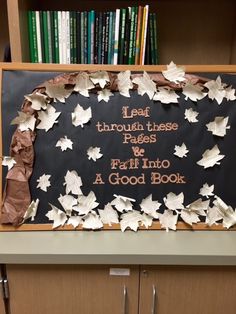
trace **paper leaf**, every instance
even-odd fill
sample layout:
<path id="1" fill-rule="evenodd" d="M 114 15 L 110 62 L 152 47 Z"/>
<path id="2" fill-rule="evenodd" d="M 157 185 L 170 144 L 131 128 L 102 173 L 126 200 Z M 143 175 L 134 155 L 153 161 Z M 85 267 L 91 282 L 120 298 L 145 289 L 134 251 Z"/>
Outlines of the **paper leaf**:
<path id="1" fill-rule="evenodd" d="M 153 217 L 150 216 L 144 213 L 145 214 L 142 214 L 141 226 L 146 226 L 144 227 L 149 228 L 151 225 L 152 227 L 153 221 Z"/>
<path id="2" fill-rule="evenodd" d="M 133 83 L 137 84 L 138 86 L 138 94 L 142 96 L 146 93 L 151 100 L 156 92 L 156 84 L 151 79 L 147 72 L 146 73 L 144 70 L 143 75 L 144 76 L 136 77 L 133 79 Z"/>
<path id="3" fill-rule="evenodd" d="M 154 218 L 158 218 L 158 215 L 156 211 L 160 208 L 161 205 L 162 204 L 157 201 L 153 201 L 152 198 L 152 194 L 150 194 L 150 195 L 143 199 L 140 205 L 141 210 L 145 213 L 149 215 Z"/>
<path id="4" fill-rule="evenodd" d="M 104 88 L 108 81 L 109 83 L 110 81 L 109 76 L 107 72 L 105 71 L 96 71 L 98 72 L 91 73 L 90 76 L 91 81 L 95 84 L 99 84 L 101 88 Z"/>
<path id="5" fill-rule="evenodd" d="M 172 210 L 165 210 L 163 214 L 158 214 L 160 223 L 162 228 L 165 228 L 168 233 L 169 229 L 174 230 L 176 230 L 176 226 L 178 218 L 178 214 L 176 215 L 175 216 Z"/>
<path id="6" fill-rule="evenodd" d="M 48 102 L 48 97 L 45 95 L 38 92 L 35 93 L 29 94 L 24 96 L 25 98 L 26 99 L 31 102 L 31 106 L 34 110 L 38 111 L 42 109 L 46 110 Z"/>
<path id="7" fill-rule="evenodd" d="M 101 158 L 104 155 L 100 153 L 101 148 L 99 147 L 89 147 L 87 151 L 88 158 L 89 160 L 91 159 L 96 162 L 96 160 Z"/>
<path id="8" fill-rule="evenodd" d="M 103 223 L 104 224 L 109 224 L 107 225 L 112 226 L 112 223 L 119 223 L 118 215 L 116 211 L 113 208 L 109 202 L 106 206 L 105 204 L 104 210 L 98 210 L 101 220 Z"/>
<path id="9" fill-rule="evenodd" d="M 168 209 L 173 210 L 177 210 L 184 209 L 184 204 L 183 206 L 184 199 L 184 195 L 185 194 L 181 193 L 177 195 L 172 192 L 169 192 L 165 198 L 163 198 L 165 204 Z"/>
<path id="10" fill-rule="evenodd" d="M 142 216 L 139 211 L 134 210 L 131 212 L 125 213 L 121 215 L 121 222 L 120 220 L 121 231 L 123 232 L 128 228 L 129 228 L 134 231 L 137 231 L 139 226 L 139 222 L 142 221 Z"/>
<path id="11" fill-rule="evenodd" d="M 178 100 L 179 96 L 174 90 L 163 87 L 158 87 L 157 92 L 154 96 L 153 99 L 155 101 L 159 101 L 164 104 L 177 103 L 178 103 Z"/>
<path id="12" fill-rule="evenodd" d="M 203 153 L 202 158 L 202 159 L 197 162 L 197 164 L 204 167 L 204 169 L 211 167 L 212 167 L 215 165 L 220 165 L 220 163 L 219 161 L 223 159 L 226 156 L 224 155 L 220 155 L 220 151 L 217 145 L 215 145 L 212 149 L 208 149 Z"/>
<path id="13" fill-rule="evenodd" d="M 191 107 L 190 109 L 186 109 L 185 112 L 185 119 L 189 120 L 188 121 L 188 122 L 193 123 L 199 122 L 198 121 L 196 117 L 200 114 L 196 111 L 194 111 Z"/>
<path id="14" fill-rule="evenodd" d="M 60 226 L 64 226 L 67 220 L 67 218 L 66 214 L 55 206 L 51 204 L 48 205 L 50 205 L 52 209 L 51 210 L 47 212 L 46 217 L 48 217 L 49 220 L 53 221 L 53 226 L 52 228 L 54 229 Z"/>
<path id="15" fill-rule="evenodd" d="M 15 163 L 16 165 L 16 162 L 14 158 L 9 156 L 3 156 L 2 165 L 3 166 L 7 166 L 8 168 L 8 172 L 14 165 Z"/>
<path id="16" fill-rule="evenodd" d="M 61 195 L 60 193 L 60 198 L 59 196 L 58 200 L 62 206 L 68 216 L 70 216 L 72 212 L 74 206 L 77 205 L 77 198 L 76 200 L 73 196 L 69 195 L 65 194 L 67 195 Z"/>
<path id="17" fill-rule="evenodd" d="M 229 87 L 225 89 L 225 97 L 227 100 L 228 101 L 232 101 L 236 100 L 235 89 L 232 88 L 232 86 L 229 86 Z"/>
<path id="18" fill-rule="evenodd" d="M 28 208 L 27 209 L 23 217 L 24 221 L 30 218 L 31 218 L 31 221 L 34 221 L 35 215 L 36 217 L 39 201 L 39 199 L 36 199 L 36 201 L 32 201 Z"/>
<path id="19" fill-rule="evenodd" d="M 162 71 L 163 76 L 168 80 L 177 84 L 186 80 L 184 76 L 185 76 L 185 69 L 182 67 L 177 67 L 175 63 L 172 60 L 168 66 L 167 64 L 167 70 Z"/>
<path id="20" fill-rule="evenodd" d="M 72 91 L 72 89 L 65 89 L 65 84 L 52 84 L 48 82 L 45 83 L 46 93 L 49 97 L 54 99 L 55 102 L 57 100 L 63 103 L 65 103 L 65 99 L 69 97 L 71 95 Z"/>
<path id="21" fill-rule="evenodd" d="M 83 218 L 84 221 L 82 223 L 83 228 L 86 229 L 90 229 L 95 230 L 103 228 L 103 224 L 99 216 L 94 212 L 90 213 L 84 217 Z"/>
<path id="22" fill-rule="evenodd" d="M 224 227 L 228 229 L 232 226 L 234 226 L 236 223 L 236 213 L 231 206 L 229 206 L 227 211 L 226 211 L 224 216 L 223 219 L 223 227 Z"/>
<path id="23" fill-rule="evenodd" d="M 210 200 L 202 201 L 202 199 L 200 198 L 186 206 L 186 210 L 197 213 L 198 215 L 205 216 L 206 214 L 205 212 L 209 207 Z"/>
<path id="24" fill-rule="evenodd" d="M 207 198 L 209 198 L 209 196 L 213 196 L 214 195 L 213 190 L 214 192 L 214 185 L 209 186 L 206 182 L 200 190 L 199 194 L 206 197 Z"/>
<path id="25" fill-rule="evenodd" d="M 94 85 L 90 79 L 89 75 L 85 72 L 81 72 L 83 73 L 79 73 L 76 77 L 74 91 L 78 92 L 82 95 L 86 97 L 89 97 L 89 90 L 94 88 Z"/>
<path id="26" fill-rule="evenodd" d="M 91 107 L 87 108 L 89 109 L 83 109 L 83 107 L 78 104 L 74 110 L 75 111 L 71 114 L 72 116 L 72 124 L 77 127 L 78 126 L 84 127 L 84 124 L 88 123 L 92 117 L 92 114 Z"/>
<path id="27" fill-rule="evenodd" d="M 221 104 L 226 94 L 224 88 L 224 86 L 221 81 L 221 77 L 219 75 L 216 80 L 212 80 L 205 83 L 204 86 L 208 88 L 208 97 L 213 100 L 215 99 L 216 100 L 218 104 Z"/>
<path id="28" fill-rule="evenodd" d="M 222 215 L 221 214 L 216 206 L 212 206 L 214 207 L 209 207 L 208 211 L 207 212 L 205 223 L 210 226 L 212 226 L 214 224 L 218 225 L 217 224 L 217 222 L 222 219 Z"/>
<path id="29" fill-rule="evenodd" d="M 193 101 L 196 102 L 202 99 L 208 94 L 201 91 L 205 88 L 199 85 L 193 85 L 193 84 L 189 82 L 188 81 L 184 87 L 183 85 L 183 88 L 182 93 L 186 96 L 185 99 L 186 100 L 188 100 L 188 98 Z"/>
<path id="30" fill-rule="evenodd" d="M 226 134 L 226 130 L 231 128 L 229 127 L 231 126 L 227 126 L 228 121 L 229 117 L 228 116 L 226 117 L 218 116 L 220 117 L 215 117 L 214 121 L 210 122 L 211 123 L 206 124 L 208 131 L 212 132 L 212 134 L 220 137 L 224 137 Z"/>
<path id="31" fill-rule="evenodd" d="M 18 112 L 18 117 L 14 118 L 11 122 L 11 125 L 15 125 L 18 124 L 18 126 L 19 130 L 23 132 L 24 131 L 30 130 L 34 131 L 35 127 L 36 119 L 34 116 L 27 113 L 22 112 Z"/>
<path id="32" fill-rule="evenodd" d="M 75 170 L 70 171 L 68 170 L 65 177 L 64 176 L 65 181 L 63 185 L 66 186 L 66 194 L 69 194 L 70 192 L 73 194 L 77 195 L 81 195 L 82 193 L 81 188 L 79 188 L 83 185 L 82 182 L 80 175 L 79 177 Z"/>
<path id="33" fill-rule="evenodd" d="M 187 157 L 187 154 L 189 151 L 186 146 L 184 142 L 181 146 L 175 145 L 175 150 L 174 155 L 178 156 L 180 158 Z"/>
<path id="34" fill-rule="evenodd" d="M 133 88 L 133 84 L 130 78 L 131 76 L 131 71 L 127 70 L 124 72 L 122 72 L 118 73 L 117 78 L 118 76 L 117 83 L 118 89 L 121 95 L 125 96 L 126 97 L 130 97 L 129 90 Z"/>
<path id="35" fill-rule="evenodd" d="M 56 110 L 53 106 L 49 105 L 48 105 L 46 110 L 44 111 L 39 111 L 38 114 L 38 118 L 41 122 L 37 125 L 37 129 L 43 129 L 47 132 L 48 130 L 52 128 L 55 123 L 58 123 L 57 118 L 60 116 L 61 112 L 56 112 Z"/>
<path id="36" fill-rule="evenodd" d="M 67 136 L 64 136 L 64 138 L 59 138 L 61 139 L 57 141 L 56 146 L 56 147 L 60 147 L 62 151 L 64 151 L 68 149 L 72 149 L 70 150 L 74 149 L 72 147 L 73 143 L 69 138 L 68 140 Z"/>
<path id="37" fill-rule="evenodd" d="M 39 188 L 44 191 L 47 192 L 47 188 L 51 186 L 51 184 L 49 180 L 51 176 L 52 175 L 47 175 L 43 174 L 43 175 L 38 178 L 40 179 L 37 179 L 38 184 L 37 187 L 38 188 Z"/>
<path id="38" fill-rule="evenodd" d="M 123 196 L 114 194 L 115 199 L 111 202 L 111 206 L 112 204 L 119 212 L 123 213 L 125 211 L 131 211 L 133 210 L 133 206 L 131 202 L 135 202 L 135 199 L 130 198 Z"/>
<path id="39" fill-rule="evenodd" d="M 195 211 L 183 209 L 182 211 L 181 209 L 181 213 L 180 215 L 184 222 L 192 226 L 193 223 L 196 223 L 200 221 L 199 216 L 198 218 L 198 213 L 195 212 Z"/>
<path id="40" fill-rule="evenodd" d="M 99 102 L 103 100 L 106 102 L 108 102 L 111 96 L 113 96 L 113 92 L 112 94 L 109 89 L 104 89 L 100 91 L 98 91 L 98 102 Z"/>
<path id="41" fill-rule="evenodd" d="M 73 207 L 73 210 L 77 211 L 79 214 L 80 215 L 86 215 L 92 211 L 92 209 L 94 209 L 100 204 L 96 202 L 96 197 L 93 191 L 91 191 L 87 196 L 83 195 L 78 196 L 78 205 Z"/>
<path id="42" fill-rule="evenodd" d="M 67 225 L 71 225 L 76 229 L 77 226 L 81 223 L 82 223 L 82 217 L 78 216 L 73 216 L 69 217 L 69 218 L 67 222 Z"/>

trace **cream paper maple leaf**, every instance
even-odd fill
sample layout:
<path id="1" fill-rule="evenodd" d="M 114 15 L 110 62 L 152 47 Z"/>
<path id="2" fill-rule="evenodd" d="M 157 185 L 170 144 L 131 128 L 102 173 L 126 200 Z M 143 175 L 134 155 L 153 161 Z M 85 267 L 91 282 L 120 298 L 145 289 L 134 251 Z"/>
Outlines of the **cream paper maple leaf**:
<path id="1" fill-rule="evenodd" d="M 81 178 L 77 173 L 75 170 L 70 171 L 68 170 L 65 177 L 64 176 L 65 181 L 63 184 L 65 187 L 66 185 L 66 194 L 68 194 L 71 192 L 72 194 L 79 195 L 83 194 L 81 190 L 82 183 L 82 179 Z"/>
<path id="2" fill-rule="evenodd" d="M 178 98 L 180 97 L 175 91 L 170 89 L 171 88 L 159 87 L 158 87 L 157 91 L 154 96 L 153 99 L 155 101 L 159 101 L 164 104 L 177 103 L 178 103 Z"/>
<path id="3" fill-rule="evenodd" d="M 58 140 L 56 144 L 56 147 L 60 147 L 62 151 L 66 151 L 67 149 L 71 149 L 71 150 L 73 149 L 72 144 L 73 146 L 73 142 L 69 139 L 68 140 L 67 136 L 64 136 L 64 139 L 63 137 Z"/>
<path id="4" fill-rule="evenodd" d="M 191 107 L 190 109 L 186 109 L 185 112 L 185 119 L 189 121 L 187 122 L 194 123 L 198 122 L 197 117 L 200 114 L 196 111 L 194 111 Z"/>
<path id="5" fill-rule="evenodd" d="M 200 190 L 199 194 L 206 197 L 206 198 L 210 198 L 209 197 L 214 195 L 213 190 L 214 192 L 214 185 L 209 186 L 207 183 L 205 183 Z"/>
<path id="6" fill-rule="evenodd" d="M 107 72 L 105 71 L 96 71 L 98 72 L 91 73 L 90 76 L 91 81 L 95 84 L 99 84 L 101 88 L 104 88 L 107 83 L 110 82 L 109 76 Z"/>
<path id="7" fill-rule="evenodd" d="M 30 130 L 34 131 L 35 127 L 36 119 L 34 116 L 27 113 L 22 112 L 18 112 L 18 116 L 12 120 L 10 124 L 13 125 L 19 124 L 18 125 L 19 130 L 23 132 L 24 131 Z"/>
<path id="8" fill-rule="evenodd" d="M 163 214 L 160 213 L 158 214 L 160 223 L 161 224 L 161 228 L 165 228 L 168 233 L 169 229 L 174 230 L 176 230 L 176 226 L 178 219 L 178 214 L 174 214 L 172 210 L 166 209 Z"/>
<path id="9" fill-rule="evenodd" d="M 150 195 L 143 199 L 140 205 L 141 211 L 142 211 L 150 216 L 154 218 L 158 218 L 157 210 L 160 208 L 161 205 L 162 204 L 157 201 L 153 201 L 152 198 L 152 194 L 150 194 Z"/>
<path id="10" fill-rule="evenodd" d="M 225 88 L 225 97 L 227 100 L 228 101 L 232 101 L 236 100 L 235 89 L 232 88 L 232 86 L 228 86 L 230 87 Z"/>
<path id="11" fill-rule="evenodd" d="M 7 166 L 8 168 L 8 172 L 14 165 L 15 163 L 16 165 L 16 162 L 14 158 L 9 156 L 3 156 L 2 165 L 3 166 Z"/>
<path id="12" fill-rule="evenodd" d="M 120 94 L 126 97 L 130 97 L 130 95 L 129 90 L 133 88 L 133 84 L 130 77 L 131 77 L 131 72 L 130 70 L 126 70 L 126 71 L 118 73 L 117 78 L 118 78 L 117 81 L 118 91 L 119 89 Z"/>
<path id="13" fill-rule="evenodd" d="M 98 102 L 102 101 L 102 100 L 106 102 L 108 102 L 111 96 L 114 96 L 113 93 L 111 93 L 109 89 L 104 89 L 100 91 L 98 91 Z"/>
<path id="14" fill-rule="evenodd" d="M 133 211 L 125 213 L 124 212 L 121 216 L 121 220 L 120 223 L 121 231 L 123 232 L 128 228 L 136 232 L 137 231 L 139 226 L 139 222 L 141 222 L 143 218 L 139 211 L 133 210 Z"/>
<path id="15" fill-rule="evenodd" d="M 206 215 L 205 211 L 209 208 L 210 200 L 202 201 L 202 199 L 200 198 L 198 199 L 186 206 L 186 210 L 193 211 L 191 212 L 195 212 L 199 215 L 204 216 Z"/>
<path id="16" fill-rule="evenodd" d="M 84 216 L 82 221 L 82 225 L 84 229 L 90 229 L 95 230 L 103 228 L 103 224 L 99 216 L 93 211 L 94 212 L 89 213 L 85 216 Z"/>
<path id="17" fill-rule="evenodd" d="M 215 117 L 214 121 L 211 122 L 207 124 L 206 125 L 208 131 L 212 132 L 212 134 L 220 137 L 224 137 L 226 134 L 226 130 L 231 128 L 228 125 L 227 126 L 229 117 L 217 116 L 219 117 Z"/>
<path id="18" fill-rule="evenodd" d="M 220 163 L 219 161 L 223 159 L 226 156 L 224 155 L 220 155 L 220 151 L 217 145 L 215 145 L 212 149 L 208 149 L 203 153 L 202 158 L 202 159 L 197 162 L 197 164 L 203 167 L 204 167 L 204 169 L 212 167 L 215 165 L 220 165 Z"/>
<path id="19" fill-rule="evenodd" d="M 93 89 L 94 87 L 94 85 L 90 79 L 89 75 L 85 72 L 84 72 L 77 74 L 75 81 L 74 91 L 78 92 L 82 95 L 86 97 L 89 97 L 89 90 Z"/>
<path id="20" fill-rule="evenodd" d="M 71 216 L 72 211 L 77 204 L 77 199 L 76 199 L 71 195 L 61 195 L 60 193 L 60 198 L 59 196 L 58 200 L 62 206 L 68 216 Z"/>
<path id="21" fill-rule="evenodd" d="M 84 124 L 88 123 L 92 117 L 92 114 L 91 107 L 87 108 L 88 109 L 83 109 L 83 107 L 78 104 L 74 110 L 71 115 L 72 115 L 72 124 L 77 127 L 78 126 L 84 127 Z"/>
<path id="22" fill-rule="evenodd" d="M 91 159 L 96 162 L 96 160 L 101 158 L 104 155 L 100 153 L 101 148 L 99 147 L 89 147 L 87 151 L 88 158 L 89 160 Z"/>
<path id="23" fill-rule="evenodd" d="M 187 157 L 187 154 L 189 151 L 186 146 L 185 143 L 181 143 L 183 144 L 181 146 L 175 145 L 175 150 L 174 155 L 178 156 L 180 158 Z"/>
<path id="24" fill-rule="evenodd" d="M 215 199 L 213 203 L 218 210 L 223 219 L 223 227 L 225 227 L 228 229 L 232 226 L 236 224 L 236 213 L 231 206 L 228 206 L 220 197 L 216 196 L 215 195 Z"/>
<path id="25" fill-rule="evenodd" d="M 222 103 L 224 96 L 225 98 L 226 93 L 224 88 L 224 84 L 222 84 L 220 75 L 218 76 L 216 80 L 212 80 L 205 83 L 204 86 L 208 88 L 208 97 L 213 100 L 215 99 L 219 105 Z"/>
<path id="26" fill-rule="evenodd" d="M 200 221 L 199 216 L 195 211 L 187 210 L 188 209 L 185 209 L 181 210 L 181 211 L 180 215 L 184 222 L 192 226 L 193 223 L 196 223 Z"/>
<path id="27" fill-rule="evenodd" d="M 104 210 L 99 209 L 98 211 L 102 222 L 104 223 L 102 224 L 109 224 L 107 225 L 112 226 L 113 223 L 119 223 L 119 220 L 117 212 L 114 210 L 110 203 L 109 202 L 106 206 L 105 204 Z"/>
<path id="28" fill-rule="evenodd" d="M 48 96 L 45 95 L 38 92 L 34 92 L 36 93 L 29 94 L 24 96 L 26 100 L 30 101 L 31 102 L 31 106 L 34 110 L 38 111 L 42 109 L 46 110 L 48 103 Z"/>
<path id="29" fill-rule="evenodd" d="M 82 217 L 78 216 L 70 216 L 67 222 L 67 225 L 71 225 L 76 229 L 77 226 L 78 228 L 78 225 L 82 223 Z"/>
<path id="30" fill-rule="evenodd" d="M 182 92 L 185 96 L 185 100 L 191 99 L 190 100 L 194 101 L 192 102 L 197 102 L 197 101 L 202 99 L 208 94 L 203 92 L 204 87 L 195 84 L 195 85 L 190 82 L 187 82 L 185 86 L 183 86 L 183 88 Z"/>
<path id="31" fill-rule="evenodd" d="M 147 214 L 143 213 L 142 216 L 141 226 L 145 226 L 146 229 L 147 227 L 147 229 L 152 226 L 153 222 L 153 217 L 152 217 Z"/>
<path id="32" fill-rule="evenodd" d="M 157 90 L 156 89 L 156 84 L 151 79 L 147 72 L 144 71 L 142 76 L 138 77 L 136 77 L 132 80 L 133 82 L 134 83 L 138 85 L 138 89 L 137 90 L 139 95 L 143 96 L 146 93 L 150 99 L 152 99 Z"/>
<path id="33" fill-rule="evenodd" d="M 48 130 L 52 128 L 55 123 L 58 123 L 57 118 L 60 116 L 61 112 L 56 112 L 56 110 L 53 106 L 49 105 L 48 105 L 46 110 L 44 111 L 39 111 L 38 114 L 38 118 L 40 121 L 41 122 L 37 125 L 37 129 L 43 129 L 47 132 Z"/>
<path id="34" fill-rule="evenodd" d="M 111 202 L 111 206 L 112 204 L 119 212 L 123 213 L 125 211 L 132 211 L 133 209 L 132 201 L 133 202 L 135 202 L 135 199 L 130 198 L 120 195 L 118 195 L 114 194 L 115 199 Z"/>
<path id="35" fill-rule="evenodd" d="M 86 215 L 89 213 L 99 205 L 98 201 L 97 203 L 96 200 L 95 192 L 91 191 L 90 192 L 87 196 L 83 195 L 79 195 L 78 198 L 78 205 L 74 206 L 73 209 L 75 211 L 79 213 L 79 215 Z"/>
<path id="36" fill-rule="evenodd" d="M 31 218 L 31 221 L 34 221 L 35 217 L 36 216 L 39 203 L 39 199 L 36 199 L 36 201 L 32 201 L 26 211 L 23 217 L 24 222 L 25 221 L 30 218 Z"/>
<path id="37" fill-rule="evenodd" d="M 166 197 L 163 198 L 165 204 L 168 209 L 175 211 L 182 209 L 184 209 L 184 205 L 183 204 L 184 200 L 184 196 L 183 192 L 177 195 L 175 193 L 171 192 L 167 194 Z"/>
<path id="38" fill-rule="evenodd" d="M 46 93 L 49 97 L 54 99 L 54 102 L 56 102 L 56 100 L 61 101 L 59 102 L 65 103 L 65 99 L 67 99 L 71 94 L 73 90 L 71 89 L 67 89 L 65 88 L 65 84 L 52 84 L 48 82 L 46 82 L 45 85 L 46 91 L 45 91 Z"/>
<path id="39" fill-rule="evenodd" d="M 49 203 L 52 209 L 46 213 L 46 218 L 47 216 L 50 221 L 53 221 L 53 225 L 52 228 L 54 229 L 60 226 L 64 226 L 68 218 L 67 218 L 66 214 L 55 206 Z"/>
<path id="40" fill-rule="evenodd" d="M 220 212 L 216 206 L 212 206 L 214 207 L 209 207 L 207 211 L 205 222 L 207 225 L 212 226 L 214 224 L 218 225 L 217 224 L 217 222 L 220 220 L 222 220 L 222 216 Z"/>
<path id="41" fill-rule="evenodd" d="M 38 178 L 40 179 L 37 179 L 38 184 L 37 187 L 38 188 L 39 188 L 44 191 L 47 192 L 47 188 L 51 186 L 50 180 L 49 180 L 51 176 L 52 175 L 47 175 L 43 174 L 43 175 Z"/>
<path id="42" fill-rule="evenodd" d="M 168 66 L 167 64 L 167 70 L 162 71 L 163 76 L 168 80 L 177 84 L 186 80 L 185 77 L 185 71 L 184 67 L 177 67 L 175 63 L 172 60 Z"/>

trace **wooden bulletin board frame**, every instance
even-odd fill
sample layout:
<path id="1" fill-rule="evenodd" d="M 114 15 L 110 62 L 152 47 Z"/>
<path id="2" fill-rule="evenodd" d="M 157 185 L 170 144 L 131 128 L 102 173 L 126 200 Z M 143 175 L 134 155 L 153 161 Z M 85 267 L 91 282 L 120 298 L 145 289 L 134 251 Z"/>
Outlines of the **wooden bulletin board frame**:
<path id="1" fill-rule="evenodd" d="M 89 71 L 97 71 L 101 70 L 117 72 L 128 70 L 133 71 L 160 72 L 167 67 L 164 65 L 153 66 L 149 65 L 142 66 L 124 65 L 89 65 L 85 64 L 81 65 L 70 65 L 48 64 L 17 63 L 0 63 L 0 90 L 2 90 L 2 75 L 4 71 L 31 71 L 54 72 L 66 72 Z M 236 73 L 236 65 L 187 65 L 184 70 L 188 73 L 229 73 L 233 74 Z M 24 224 L 17 227 L 6 225 L 0 225 L 0 231 L 47 231 L 52 230 L 52 224 Z M 221 225 L 214 225 L 210 227 L 203 223 L 199 223 L 192 226 L 192 227 L 183 222 L 177 222 L 177 230 L 218 230 L 227 230 Z M 111 227 L 105 224 L 102 230 L 120 230 L 120 226 L 115 224 Z M 161 228 L 159 221 L 154 221 L 152 226 L 147 230 L 160 230 Z M 72 226 L 65 225 L 67 226 L 57 228 L 56 230 L 66 230 L 64 231 L 74 230 Z M 2 156 L 2 127 L 0 129 L 0 156 Z M 2 167 L 0 167 L 0 189 L 2 192 Z M 2 193 L 0 193 L 0 202 L 2 205 Z M 146 227 L 140 227 L 139 230 L 146 230 Z M 2 118 L 0 114 L 0 125 L 2 126 Z M 235 232 L 236 227 L 228 229 Z M 80 226 L 76 230 L 83 230 Z M 0 105 L 1 103 L 1 94 L 0 92 Z"/>

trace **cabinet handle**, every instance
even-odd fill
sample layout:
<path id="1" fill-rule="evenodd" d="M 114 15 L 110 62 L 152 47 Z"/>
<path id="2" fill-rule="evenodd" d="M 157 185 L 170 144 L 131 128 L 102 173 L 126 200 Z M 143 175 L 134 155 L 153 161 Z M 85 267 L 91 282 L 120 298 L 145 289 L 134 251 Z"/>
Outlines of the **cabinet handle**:
<path id="1" fill-rule="evenodd" d="M 156 314 L 156 288 L 153 284 L 153 294 L 152 305 L 151 314 Z"/>
<path id="2" fill-rule="evenodd" d="M 123 298 L 124 296 L 123 305 L 123 314 L 126 314 L 127 313 L 126 310 L 127 305 L 126 307 L 127 299 L 127 288 L 124 284 L 124 286 L 123 295 L 124 293 Z"/>
<path id="3" fill-rule="evenodd" d="M 8 280 L 6 279 L 4 279 L 3 282 L 5 297 L 5 299 L 9 299 L 9 289 Z"/>

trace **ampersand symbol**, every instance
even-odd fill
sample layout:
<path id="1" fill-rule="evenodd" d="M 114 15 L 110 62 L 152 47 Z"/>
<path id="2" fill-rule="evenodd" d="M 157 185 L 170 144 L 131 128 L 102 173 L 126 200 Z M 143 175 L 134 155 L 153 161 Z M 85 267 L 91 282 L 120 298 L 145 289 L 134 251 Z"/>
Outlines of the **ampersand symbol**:
<path id="1" fill-rule="evenodd" d="M 137 157 L 143 157 L 145 152 L 146 151 L 142 148 L 137 147 L 139 146 L 133 146 L 132 148 L 134 156 Z"/>

